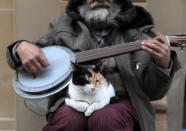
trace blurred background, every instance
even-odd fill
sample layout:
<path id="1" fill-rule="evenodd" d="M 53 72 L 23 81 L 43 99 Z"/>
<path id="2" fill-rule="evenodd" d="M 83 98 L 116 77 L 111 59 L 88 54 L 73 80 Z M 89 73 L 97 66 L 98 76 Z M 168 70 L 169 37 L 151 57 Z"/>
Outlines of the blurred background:
<path id="1" fill-rule="evenodd" d="M 46 122 L 45 117 L 41 117 L 34 114 L 29 111 L 24 107 L 22 98 L 15 95 L 11 85 L 12 77 L 14 72 L 10 69 L 6 63 L 5 57 L 6 47 L 10 44 L 16 40 L 21 39 L 34 40 L 46 32 L 48 28 L 48 24 L 51 18 L 63 12 L 66 4 L 67 0 L 0 0 L 0 131 L 41 131 L 42 127 Z M 166 97 L 159 101 L 153 102 L 152 103 L 156 111 L 156 125 L 157 131 L 180 131 L 185 126 L 186 129 L 186 122 L 184 125 L 184 111 L 186 108 L 186 106 L 184 110 L 185 67 L 186 63 L 186 49 L 181 50 L 180 48 L 172 48 L 177 51 L 177 52 L 182 64 L 182 69 L 176 73 L 172 86 Z M 173 34 L 186 33 L 186 18 L 185 14 L 186 10 L 186 0 L 149 0 L 145 1 L 141 0 L 135 0 L 134 4 L 142 6 L 148 10 L 152 15 L 155 21 L 155 27 L 154 31 L 163 33 L 168 35 Z M 135 2 L 140 1 L 142 2 Z"/>

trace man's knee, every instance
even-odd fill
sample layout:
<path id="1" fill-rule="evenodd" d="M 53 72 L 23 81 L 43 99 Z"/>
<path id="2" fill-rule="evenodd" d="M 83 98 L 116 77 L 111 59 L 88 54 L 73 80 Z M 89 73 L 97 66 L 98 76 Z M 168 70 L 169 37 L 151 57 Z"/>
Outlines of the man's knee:
<path id="1" fill-rule="evenodd" d="M 112 124 L 113 120 L 112 117 L 113 117 L 111 112 L 113 112 L 108 108 L 105 108 L 101 109 L 93 113 L 91 117 L 90 117 L 88 121 L 89 131 L 101 131 L 105 130 L 107 131 L 111 130 L 110 129 L 108 129 L 113 127 L 113 122 Z"/>
<path id="2" fill-rule="evenodd" d="M 78 112 L 70 107 L 66 105 L 64 105 L 56 111 L 54 115 L 50 118 L 48 123 L 43 129 L 43 131 L 54 131 L 58 130 L 65 131 L 72 131 L 76 130 L 81 131 L 86 131 L 87 129 L 87 124 L 88 126 L 87 120 L 84 116 L 84 114 Z"/>
<path id="3" fill-rule="evenodd" d="M 136 121 L 133 117 L 128 111 L 128 110 L 123 109 L 123 110 L 116 105 L 109 105 L 105 107 L 104 108 L 97 111 L 93 113 L 91 117 L 90 117 L 88 121 L 88 125 L 89 131 L 104 131 L 102 130 L 109 131 L 121 131 L 119 130 L 126 131 L 132 131 Z"/>

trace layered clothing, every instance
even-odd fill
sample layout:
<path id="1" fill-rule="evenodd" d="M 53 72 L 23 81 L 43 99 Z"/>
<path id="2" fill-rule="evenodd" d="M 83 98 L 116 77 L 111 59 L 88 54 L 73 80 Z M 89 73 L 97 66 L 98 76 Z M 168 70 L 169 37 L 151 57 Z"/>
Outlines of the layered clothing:
<path id="1" fill-rule="evenodd" d="M 122 82 L 123 87 L 127 93 L 136 111 L 139 121 L 140 129 L 143 131 L 155 131 L 154 120 L 154 111 L 150 103 L 151 100 L 156 100 L 162 98 L 167 92 L 170 87 L 174 74 L 180 67 L 180 65 L 175 52 L 171 51 L 172 66 L 171 70 L 168 74 L 155 64 L 153 59 L 150 54 L 142 50 L 118 56 L 112 57 L 117 66 L 119 75 Z M 77 50 L 81 51 L 86 50 L 93 49 L 98 47 L 92 35 L 92 31 L 86 24 L 80 16 L 78 12 L 78 7 L 84 3 L 80 0 L 70 0 L 67 6 L 66 13 L 56 17 L 51 20 L 48 32 L 38 40 L 31 42 L 42 48 L 43 47 L 53 45 L 61 45 L 69 48 L 73 51 Z M 137 6 L 133 6 L 130 0 L 126 0 L 122 2 L 122 0 L 118 0 L 118 2 L 121 2 L 121 12 L 116 18 L 119 25 L 116 30 L 115 34 L 112 41 L 109 45 L 103 45 L 107 46 L 136 41 L 141 40 L 148 39 L 154 36 L 154 33 L 150 30 L 154 27 L 152 18 L 150 14 L 142 8 Z M 11 52 L 15 43 L 8 47 L 7 54 L 7 61 L 12 68 L 15 69 L 22 63 L 17 62 L 16 64 Z M 117 86 L 117 83 L 114 85 Z"/>

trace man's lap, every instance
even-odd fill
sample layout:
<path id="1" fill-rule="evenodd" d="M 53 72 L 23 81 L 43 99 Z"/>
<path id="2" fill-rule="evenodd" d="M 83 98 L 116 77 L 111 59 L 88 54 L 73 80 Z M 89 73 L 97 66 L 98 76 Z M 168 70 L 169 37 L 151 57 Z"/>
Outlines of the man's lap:
<path id="1" fill-rule="evenodd" d="M 78 112 L 65 104 L 60 107 L 53 115 L 49 117 L 48 122 L 48 123 L 43 129 L 43 131 L 58 131 L 56 130 L 65 131 L 77 130 L 80 131 L 102 131 L 103 129 L 106 131 L 119 131 L 121 130 L 132 131 L 136 121 L 138 120 L 135 110 L 129 100 L 123 100 L 119 102 L 114 104 L 110 104 L 101 109 L 94 112 L 91 117 L 86 118 L 83 113 Z"/>

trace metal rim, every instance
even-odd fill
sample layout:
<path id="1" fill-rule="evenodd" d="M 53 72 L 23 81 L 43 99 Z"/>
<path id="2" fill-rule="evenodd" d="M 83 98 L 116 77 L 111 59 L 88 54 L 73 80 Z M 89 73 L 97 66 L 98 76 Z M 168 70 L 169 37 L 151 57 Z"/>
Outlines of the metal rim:
<path id="1" fill-rule="evenodd" d="M 67 78 L 68 78 L 68 77 L 71 73 L 71 68 L 68 68 L 68 69 L 63 75 L 53 82 L 50 83 L 39 87 L 38 88 L 34 88 L 34 90 L 32 87 L 28 87 L 24 85 L 20 82 L 19 82 L 16 84 L 18 88 L 19 89 L 23 91 L 23 92 L 32 93 L 41 92 L 49 90 L 56 86 L 60 83 L 61 83 L 61 81 Z M 52 46 L 53 47 L 60 48 L 58 49 L 63 49 L 63 51 L 66 51 L 68 56 L 69 56 L 69 59 L 74 62 L 75 60 L 75 56 L 73 52 L 69 49 L 65 47 L 59 46 Z M 49 47 L 44 47 L 44 49 L 50 48 L 51 46 L 47 46 Z"/>
<path id="2" fill-rule="evenodd" d="M 65 81 L 63 85 L 61 85 L 57 88 L 48 93 L 44 94 L 38 94 L 40 95 L 36 94 L 32 93 L 33 94 L 26 92 L 25 92 L 19 89 L 19 83 L 20 82 L 16 81 L 16 75 L 14 75 L 12 83 L 13 83 L 13 87 L 16 93 L 20 96 L 27 99 L 40 99 L 48 97 L 53 95 L 59 92 L 65 88 L 69 85 L 72 79 L 72 78 L 71 74 L 68 79 Z"/>

